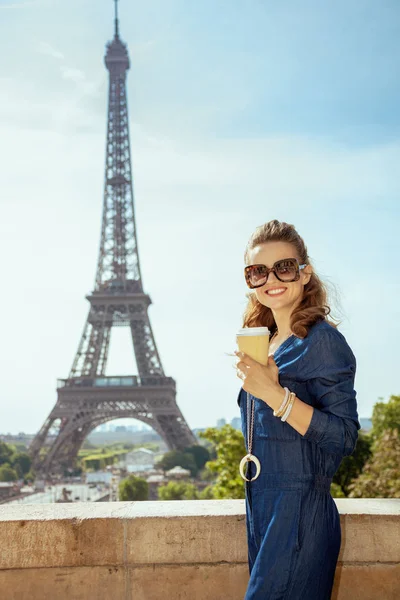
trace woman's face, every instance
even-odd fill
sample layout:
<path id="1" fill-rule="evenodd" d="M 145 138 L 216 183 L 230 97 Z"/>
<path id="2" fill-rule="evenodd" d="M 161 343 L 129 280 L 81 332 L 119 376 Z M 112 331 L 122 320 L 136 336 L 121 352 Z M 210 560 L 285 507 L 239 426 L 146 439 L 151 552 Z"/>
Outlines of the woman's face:
<path id="1" fill-rule="evenodd" d="M 311 278 L 312 268 L 309 264 L 305 269 L 300 269 L 300 280 L 293 282 L 282 282 L 277 279 L 274 272 L 270 272 L 266 283 L 262 286 L 254 289 L 257 298 L 260 303 L 270 308 L 273 312 L 290 309 L 290 312 L 300 302 L 303 295 L 304 287 Z M 301 263 L 294 247 L 289 243 L 276 241 L 259 244 L 249 252 L 248 260 L 247 264 L 263 264 L 270 268 L 279 260 L 290 258 L 296 258 Z M 274 289 L 277 293 L 273 295 L 267 292 Z"/>

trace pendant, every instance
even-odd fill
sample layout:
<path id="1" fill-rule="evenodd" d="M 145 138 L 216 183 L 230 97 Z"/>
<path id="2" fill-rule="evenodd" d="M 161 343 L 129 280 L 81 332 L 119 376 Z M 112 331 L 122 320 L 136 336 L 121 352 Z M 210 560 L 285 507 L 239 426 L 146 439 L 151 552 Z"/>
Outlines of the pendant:
<path id="1" fill-rule="evenodd" d="M 250 453 L 245 456 L 241 460 L 239 468 L 240 474 L 243 479 L 247 481 L 254 481 L 259 476 L 261 469 L 261 467 L 259 459 L 255 456 Z M 250 461 L 254 462 L 256 466 L 256 473 L 254 477 L 250 480 L 245 477 L 244 472 L 244 466 L 247 462 L 251 462 Z"/>

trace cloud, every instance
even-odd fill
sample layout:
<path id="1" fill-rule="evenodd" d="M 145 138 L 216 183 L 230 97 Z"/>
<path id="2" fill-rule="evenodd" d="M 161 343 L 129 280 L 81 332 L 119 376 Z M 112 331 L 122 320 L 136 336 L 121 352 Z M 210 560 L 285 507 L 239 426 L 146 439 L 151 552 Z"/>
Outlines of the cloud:
<path id="1" fill-rule="evenodd" d="M 98 84 L 92 80 L 88 80 L 86 74 L 82 69 L 66 64 L 65 55 L 60 51 L 47 42 L 41 40 L 37 45 L 37 51 L 42 54 L 52 57 L 61 62 L 60 67 L 59 65 L 61 75 L 64 80 L 74 82 L 79 88 L 80 93 L 83 95 L 87 95 L 96 94 Z"/>
<path id="2" fill-rule="evenodd" d="M 64 59 L 64 55 L 63 53 L 56 49 L 48 43 L 43 41 L 39 41 L 37 48 L 37 51 L 41 53 L 52 57 L 56 59 L 62 60 Z"/>
<path id="3" fill-rule="evenodd" d="M 67 80 L 71 80 L 77 83 L 82 83 L 80 82 L 86 81 L 86 76 L 84 72 L 80 69 L 75 68 L 66 66 L 62 65 L 64 66 L 61 66 L 61 71 L 63 78 Z"/>
<path id="4" fill-rule="evenodd" d="M 215 197 L 223 190 L 229 190 L 230 206 L 240 207 L 243 202 L 243 192 L 248 197 L 268 198 L 271 203 L 284 201 L 297 206 L 300 200 L 303 205 L 310 206 L 316 201 L 327 202 L 347 202 L 350 198 L 355 206 L 379 198 L 383 200 L 391 194 L 400 192 L 396 169 L 400 156 L 400 143 L 382 144 L 364 148 L 346 148 L 323 139 L 298 136 L 265 136 L 261 139 L 239 138 L 227 140 L 219 139 L 197 140 L 175 139 L 168 144 L 165 138 L 158 141 L 134 124 L 132 128 L 134 142 L 132 149 L 138 177 L 145 179 L 150 186 L 176 186 L 182 189 L 189 185 L 195 195 L 199 191 L 197 186 L 209 189 L 212 199 L 206 195 L 201 204 L 215 206 Z M 156 166 L 157 180 L 151 177 Z"/>

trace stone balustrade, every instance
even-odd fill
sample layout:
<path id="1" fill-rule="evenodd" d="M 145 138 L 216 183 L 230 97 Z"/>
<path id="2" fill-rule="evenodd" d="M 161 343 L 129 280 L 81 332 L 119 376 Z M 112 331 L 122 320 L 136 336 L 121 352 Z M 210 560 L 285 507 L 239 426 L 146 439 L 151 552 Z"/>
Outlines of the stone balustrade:
<path id="1" fill-rule="evenodd" d="M 1 505 L 0 513 L 0 598 L 7 600 L 243 600 L 248 580 L 247 549 L 244 500 L 194 500 L 190 501 L 172 501 L 19 505 Z M 335 579 L 332 600 L 400 600 L 400 499 L 336 499 L 341 518 L 342 544 Z"/>

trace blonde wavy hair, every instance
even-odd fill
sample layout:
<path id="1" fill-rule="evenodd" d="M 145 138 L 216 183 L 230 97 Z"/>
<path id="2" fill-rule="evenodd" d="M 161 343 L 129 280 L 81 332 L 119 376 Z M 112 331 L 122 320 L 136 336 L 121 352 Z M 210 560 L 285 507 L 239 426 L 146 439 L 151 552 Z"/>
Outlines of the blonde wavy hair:
<path id="1" fill-rule="evenodd" d="M 331 311 L 328 301 L 328 292 L 327 287 L 313 270 L 312 275 L 309 282 L 305 285 L 302 299 L 300 304 L 296 306 L 291 315 L 291 329 L 298 338 L 305 338 L 311 326 L 319 321 L 325 320 L 335 328 L 338 324 L 327 318 Z M 245 264 L 249 264 L 249 252 L 257 246 L 264 243 L 278 241 L 291 244 L 295 250 L 300 264 L 311 264 L 306 246 L 303 239 L 298 233 L 293 225 L 276 220 L 272 220 L 256 228 L 247 244 L 244 256 Z M 253 289 L 245 295 L 249 300 L 243 315 L 243 327 L 268 326 L 272 336 L 277 329 L 274 317 L 270 308 L 260 303 L 257 298 L 255 293 Z"/>

